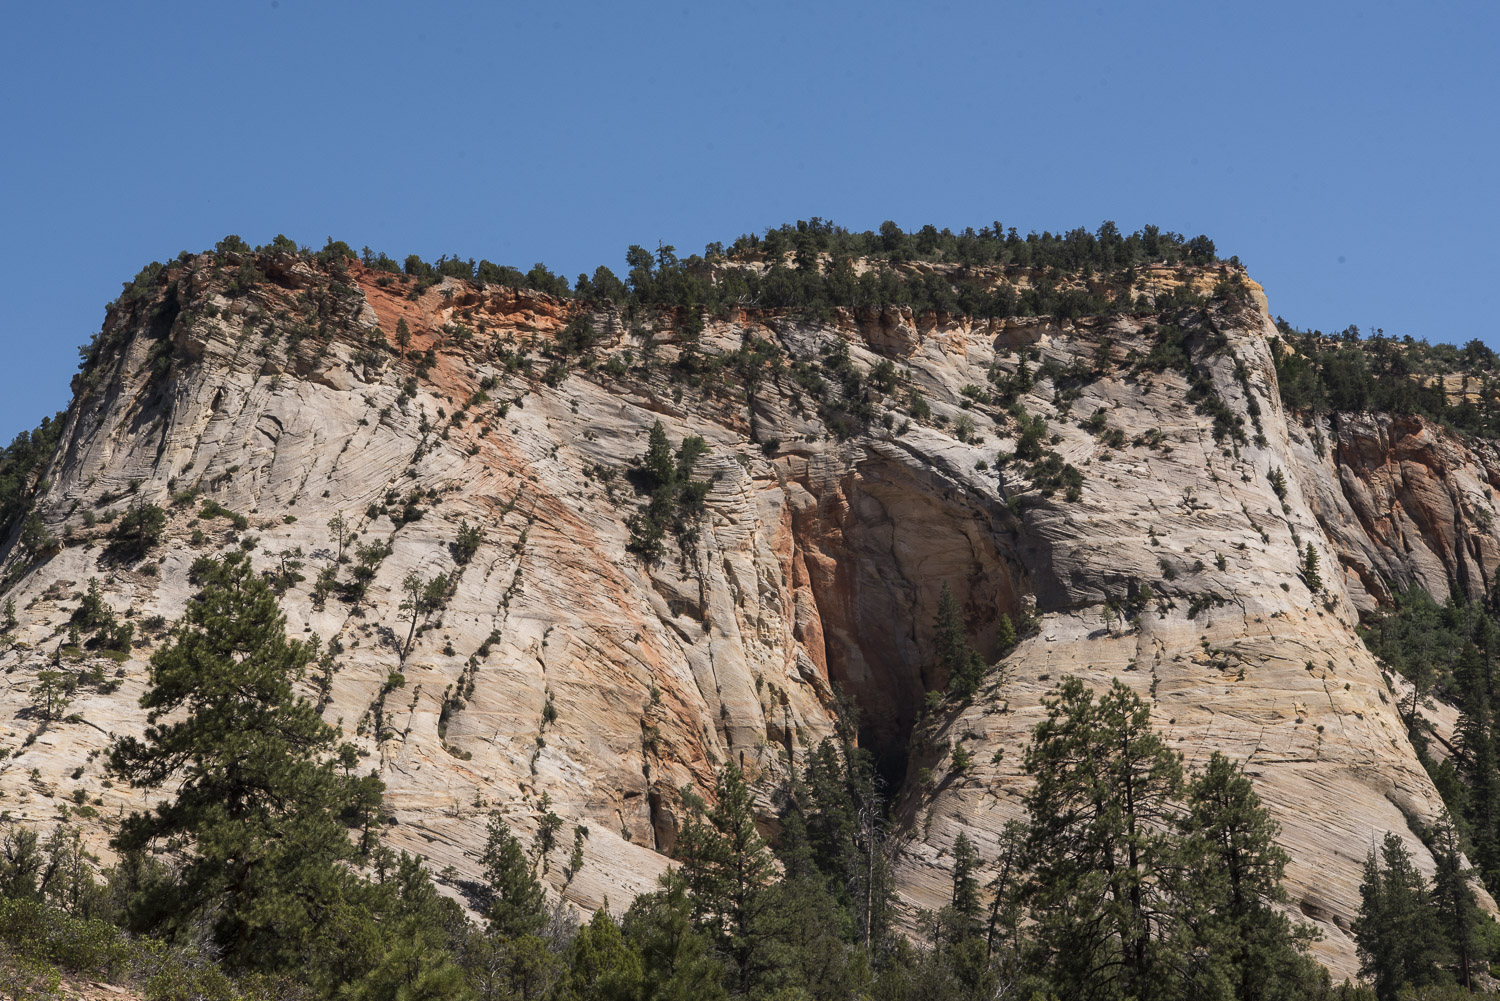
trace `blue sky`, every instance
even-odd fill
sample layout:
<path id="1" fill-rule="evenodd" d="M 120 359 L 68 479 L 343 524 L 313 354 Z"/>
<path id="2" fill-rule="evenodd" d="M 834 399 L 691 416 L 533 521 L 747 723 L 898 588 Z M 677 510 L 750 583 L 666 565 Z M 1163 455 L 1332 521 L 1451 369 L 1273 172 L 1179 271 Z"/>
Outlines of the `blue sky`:
<path id="1" fill-rule="evenodd" d="M 755 3 L 751 4 L 166 2 L 10 4 L 0 42 L 0 267 L 6 291 L 0 313 L 0 440 L 66 405 L 78 347 L 99 327 L 104 305 L 145 262 L 208 247 L 229 232 L 261 244 L 279 232 L 316 246 L 329 236 L 396 255 L 457 253 L 527 267 L 538 260 L 570 276 L 604 262 L 618 269 L 627 244 L 669 242 L 685 255 L 708 243 L 815 214 L 852 228 L 984 225 L 996 219 L 1023 232 L 1113 221 L 1209 235 L 1267 288 L 1273 310 L 1302 326 L 1338 329 L 1350 323 L 1441 341 L 1500 340 L 1489 298 L 1500 261 L 1500 197 L 1497 192 L 1500 3 L 1285 3 Z"/>

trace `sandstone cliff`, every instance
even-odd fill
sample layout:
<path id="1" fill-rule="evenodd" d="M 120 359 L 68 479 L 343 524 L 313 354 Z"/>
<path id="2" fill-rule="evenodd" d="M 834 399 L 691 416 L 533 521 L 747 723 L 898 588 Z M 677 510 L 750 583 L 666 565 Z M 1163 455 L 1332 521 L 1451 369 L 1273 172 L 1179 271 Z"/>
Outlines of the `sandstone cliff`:
<path id="1" fill-rule="evenodd" d="M 1020 814 L 1021 752 L 1045 694 L 1065 674 L 1132 684 L 1191 764 L 1218 749 L 1244 762 L 1283 828 L 1293 907 L 1323 931 L 1316 954 L 1341 977 L 1356 967 L 1348 926 L 1358 906 L 1359 867 L 1372 838 L 1401 831 L 1430 866 L 1408 823 L 1434 819 L 1442 806 L 1405 736 L 1388 683 L 1353 629 L 1357 616 L 1408 584 L 1483 593 L 1500 560 L 1492 494 L 1500 457 L 1414 419 L 1327 419 L 1309 428 L 1281 412 L 1263 296 L 1212 302 L 1183 336 L 1189 367 L 1140 365 L 1166 334 L 1153 316 L 983 321 L 882 310 L 812 319 L 748 309 L 712 319 L 689 343 L 680 315 L 594 311 L 588 363 L 545 357 L 582 306 L 536 293 L 450 280 L 424 290 L 352 264 L 347 272 L 290 256 L 260 262 L 268 281 L 235 288 L 234 255 L 192 258 L 108 314 L 98 358 L 83 376 L 37 509 L 62 546 L 12 585 L 19 623 L 0 661 L 0 810 L 42 824 L 71 811 L 102 845 L 112 819 L 143 801 L 105 778 L 98 755 L 112 735 L 139 732 L 147 659 L 190 595 L 193 560 L 238 544 L 268 571 L 302 562 L 284 600 L 291 630 L 330 649 L 326 705 L 388 784 L 389 843 L 423 853 L 451 883 L 473 875 L 491 809 L 525 833 L 549 809 L 587 830 L 582 871 L 549 865 L 551 888 L 582 908 L 621 905 L 662 871 L 681 818 L 680 788 L 709 786 L 716 763 L 735 759 L 768 791 L 786 766 L 832 730 L 836 685 L 851 694 L 896 791 L 903 832 L 896 869 L 907 914 L 946 900 L 950 845 L 961 830 L 990 852 L 1003 822 Z M 700 434 L 709 446 L 695 474 L 711 481 L 702 525 L 654 566 L 629 553 L 630 517 L 643 505 L 627 478 L 658 418 L 673 441 Z M 925 692 L 942 686 L 930 650 L 938 592 L 946 582 L 960 601 L 978 647 L 992 655 L 1000 614 L 1035 626 L 992 673 L 984 695 L 957 715 L 922 715 Z M 1083 474 L 1080 496 L 1041 493 L 1014 452 L 1020 424 L 991 393 L 995 380 L 1025 385 L 1018 402 L 1049 422 L 1044 447 Z M 94 578 L 118 617 L 135 625 L 136 647 L 118 662 L 69 648 L 68 620 Z M 102 668 L 106 682 L 81 689 L 66 722 L 43 723 L 28 710 L 38 673 L 77 656 Z M 169 510 L 166 542 L 143 563 L 121 561 L 108 546 L 109 515 L 149 501 Z M 448 605 L 424 625 L 403 667 L 400 583 L 411 570 L 455 581 Z M 341 514 L 374 571 L 360 601 L 316 593 L 320 571 L 352 580 L 326 524 Z M 1162 268 L 1141 273 L 1142 290 L 1215 282 L 1218 273 Z M 1308 544 L 1321 555 L 1327 597 L 1310 594 L 1300 572 Z M 474 558 L 459 564 L 452 548 L 464 523 L 483 532 Z M 964 740 L 976 767 L 952 776 L 946 748 Z M 205 514 L 206 499 L 249 523 Z M 8 569 L 25 564 L 13 538 Z"/>

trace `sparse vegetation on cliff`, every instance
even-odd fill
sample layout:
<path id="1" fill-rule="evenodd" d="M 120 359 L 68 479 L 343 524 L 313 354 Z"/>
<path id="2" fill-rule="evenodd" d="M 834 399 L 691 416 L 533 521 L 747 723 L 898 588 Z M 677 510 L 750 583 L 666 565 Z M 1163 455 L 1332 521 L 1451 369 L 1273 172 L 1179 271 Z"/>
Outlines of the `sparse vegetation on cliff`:
<path id="1" fill-rule="evenodd" d="M 686 557 L 696 535 L 696 526 L 703 513 L 705 499 L 713 484 L 712 479 L 694 479 L 694 469 L 698 460 L 708 447 L 700 436 L 686 436 L 679 445 L 674 459 L 663 424 L 658 419 L 649 432 L 647 450 L 630 474 L 639 491 L 647 494 L 649 499 L 644 509 L 631 516 L 629 523 L 631 535 L 629 549 L 650 564 L 662 559 L 667 531 L 673 532 Z"/>
<path id="2" fill-rule="evenodd" d="M 1066 994 L 1052 922 L 1084 898 L 1035 899 L 1030 826 L 999 827 L 1020 809 L 1019 722 L 1062 669 L 1114 673 L 1172 708 L 1170 746 L 1192 748 L 1205 711 L 1229 727 L 1287 631 L 1313 679 L 1347 647 L 1346 538 L 1320 532 L 1294 495 L 1340 503 L 1254 397 L 1270 385 L 1240 270 L 1172 246 L 1151 260 L 1087 250 L 1085 234 L 1012 251 L 990 234 L 883 234 L 869 255 L 842 259 L 855 237 L 803 229 L 686 259 L 633 247 L 623 278 L 602 267 L 568 289 L 547 269 L 393 258 L 226 239 L 211 253 L 148 269 L 117 306 L 85 379 L 56 490 L 26 480 L 11 567 L 27 574 L 2 633 L 18 718 L 35 728 L 0 775 L 10 809 L 130 811 L 139 797 L 60 781 L 109 731 L 135 733 L 131 708 L 97 695 L 142 680 L 144 658 L 175 641 L 162 616 L 182 608 L 171 544 L 247 560 L 324 657 L 299 687 L 329 720 L 350 720 L 355 751 L 337 769 L 387 768 L 397 838 L 471 835 L 445 884 L 487 913 L 473 841 L 494 806 L 516 827 L 504 879 L 521 889 L 566 869 L 569 900 L 597 901 L 600 858 L 636 881 L 653 847 L 703 869 L 646 896 L 623 922 L 605 913 L 580 930 L 558 915 L 508 936 L 466 925 L 430 896 L 419 866 L 375 855 L 346 867 L 398 896 L 333 914 L 359 954 L 338 959 L 349 997 L 393 997 L 401 991 L 571 1001 L 616 990 L 635 1001 L 680 989 L 696 997 L 991 997 L 1018 983 Z M 1427 789 L 1399 728 L 1408 723 L 1455 817 L 1455 837 L 1481 857 L 1466 736 L 1444 755 L 1415 717 L 1440 682 L 1417 671 L 1414 695 L 1377 690 L 1365 657 L 1354 675 L 1297 710 L 1263 745 L 1310 758 L 1367 816 L 1400 814 L 1361 775 Z M 1234 996 L 1215 957 L 1234 936 L 1161 875 L 1149 958 L 1182 996 Z M 1359 852 L 1316 844 L 1292 876 L 1300 900 L 1357 877 Z M 853 714 L 829 705 L 837 683 L 860 684 L 873 718 L 865 749 L 848 734 L 818 742 Z M 137 512 L 169 497 L 171 515 L 144 563 L 112 559 L 139 536 Z M 1354 970 L 1348 893 L 1318 914 L 1337 964 Z M 219 910 L 182 926 L 130 925 L 187 951 L 206 941 Z M 1185 776 L 1148 833 L 1177 845 L 1192 783 Z M 1302 806 L 1306 789 L 1281 768 L 1256 779 L 1278 812 Z M 967 589 L 972 636 L 950 594 L 932 636 L 930 573 Z M 559 814 L 593 823 L 605 844 L 558 844 Z M 1484 530 L 1493 504 L 1482 480 L 1454 498 Z M 990 665 L 1040 622 L 1047 628 L 1016 657 L 1013 685 Z M 442 828 L 404 805 L 443 787 Z M 1288 529 L 1304 581 L 1328 600 L 1310 602 L 1280 554 Z M 191 836 L 157 856 L 174 868 L 128 878 L 177 878 Z M 1278 574 L 1260 595 L 1258 539 L 1276 551 Z M 330 991 L 321 955 L 287 971 Z M 572 799 L 574 763 L 598 779 L 594 799 Z M 726 878 L 776 855 L 759 888 Z M 1474 532 L 1449 551 L 1489 569 Z M 1119 921 L 1094 947 L 1119 968 Z M 1402 714 L 1340 728 L 1339 716 L 1386 712 L 1377 697 Z M 770 844 L 747 855 L 723 844 L 759 832 Z M 57 694 L 73 702 L 24 712 L 28 698 Z M 182 303 L 181 325 L 163 337 L 167 301 Z M 504 736 L 518 711 L 528 717 L 517 749 Z M 984 322 L 1014 311 L 1069 319 Z M 135 882 L 99 891 L 135 901 Z M 904 791 L 887 805 L 877 774 Z"/>
<path id="3" fill-rule="evenodd" d="M 1460 348 L 1444 344 L 1435 345 L 1409 337 L 1388 337 L 1381 329 L 1366 337 L 1354 325 L 1335 335 L 1296 329 L 1280 317 L 1276 320 L 1282 343 L 1272 345 L 1282 403 L 1295 412 L 1307 416 L 1369 412 L 1422 416 L 1464 433 L 1500 439 L 1500 358 L 1477 338 Z"/>
<path id="4" fill-rule="evenodd" d="M 18 434 L 0 455 L 0 540 L 7 540 L 27 514 L 37 492 L 38 478 L 51 460 L 64 426 L 64 413 L 60 412 L 54 418 L 44 418 L 35 430 Z"/>

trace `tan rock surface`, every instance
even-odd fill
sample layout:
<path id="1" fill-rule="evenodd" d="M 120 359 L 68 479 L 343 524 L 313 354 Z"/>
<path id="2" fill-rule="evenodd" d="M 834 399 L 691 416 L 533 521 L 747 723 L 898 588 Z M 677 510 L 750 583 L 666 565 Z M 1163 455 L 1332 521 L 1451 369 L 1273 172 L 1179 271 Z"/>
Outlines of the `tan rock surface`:
<path id="1" fill-rule="evenodd" d="M 669 382 L 661 368 L 682 350 L 669 318 L 592 317 L 604 337 L 595 367 L 542 379 L 548 361 L 507 371 L 507 353 L 546 346 L 576 307 L 535 293 L 446 281 L 413 300 L 356 265 L 346 283 L 288 258 L 250 295 L 232 300 L 204 258 L 182 282 L 180 315 L 152 322 L 155 301 L 112 312 L 105 329 L 121 344 L 75 402 L 40 512 L 71 543 L 16 584 L 17 644 L 0 657 L 0 810 L 42 825 L 85 802 L 84 822 L 101 845 L 111 819 L 145 800 L 106 781 L 97 753 L 112 735 L 140 732 L 147 659 L 162 635 L 143 626 L 184 609 L 191 562 L 235 543 L 228 520 L 197 518 L 203 498 L 250 518 L 257 566 L 300 546 L 306 579 L 285 596 L 289 632 L 340 644 L 328 707 L 388 784 L 389 842 L 472 878 L 490 809 L 528 833 L 547 807 L 588 830 L 583 871 L 564 877 L 571 827 L 547 873 L 553 889 L 580 907 L 623 906 L 662 872 L 681 814 L 679 787 L 710 785 L 715 763 L 735 759 L 768 791 L 785 766 L 831 731 L 835 682 L 861 704 L 865 738 L 896 772 L 934 676 L 930 640 L 940 586 L 951 585 L 981 650 L 992 653 L 998 616 L 1035 608 L 1037 630 L 992 674 L 993 692 L 952 718 L 925 725 L 898 802 L 905 834 L 896 869 L 908 913 L 946 898 L 950 844 L 962 829 L 985 851 L 1020 808 L 1021 752 L 1045 693 L 1069 672 L 1100 686 L 1120 677 L 1151 700 L 1156 721 L 1192 763 L 1218 749 L 1245 763 L 1284 829 L 1292 904 L 1325 933 L 1317 953 L 1340 977 L 1356 967 L 1348 927 L 1358 905 L 1359 865 L 1373 837 L 1399 830 L 1425 860 L 1406 818 L 1433 819 L 1441 804 L 1405 738 L 1380 671 L 1352 629 L 1356 614 L 1413 581 L 1440 595 L 1451 580 L 1477 594 L 1500 560 L 1490 521 L 1490 462 L 1421 423 L 1362 418 L 1319 428 L 1325 447 L 1280 411 L 1264 303 L 1210 317 L 1225 345 L 1193 355 L 1230 411 L 1247 416 L 1256 400 L 1263 439 L 1218 444 L 1178 373 L 1132 373 L 1126 352 L 1148 352 L 1155 334 L 1144 319 L 971 323 L 886 310 L 814 324 L 763 312 L 709 322 L 697 349 L 713 358 L 760 337 L 795 362 L 843 343 L 858 370 L 890 358 L 943 422 L 908 420 L 905 390 L 877 402 L 870 430 L 843 441 L 827 434 L 811 394 L 785 371 L 748 387 L 725 365 L 698 388 Z M 641 504 L 624 476 L 659 417 L 673 441 L 699 434 L 711 445 L 697 472 L 714 478 L 697 543 L 650 569 L 627 551 L 629 517 Z M 990 371 L 1094 361 L 1107 337 L 1115 360 L 1059 415 L 1054 376 L 1040 375 L 1022 402 L 1060 438 L 1052 447 L 1085 474 L 1082 500 L 1038 499 L 1018 463 L 997 474 L 996 453 L 1012 449 L 1015 423 L 991 402 L 964 408 L 963 386 L 988 387 Z M 81 592 L 97 576 L 111 605 L 144 635 L 112 693 L 81 690 L 73 721 L 43 725 L 26 711 L 37 672 L 52 665 Z M 313 580 L 335 555 L 326 522 L 337 513 L 391 548 L 361 606 L 313 602 Z M 453 601 L 418 639 L 379 727 L 371 719 L 406 632 L 396 589 L 410 570 L 458 574 Z M 83 524 L 140 499 L 171 507 L 167 544 L 144 565 L 127 568 L 107 556 L 106 524 Z M 1330 597 L 1316 601 L 1300 579 L 1298 546 L 1320 550 Z M 1156 596 L 1134 624 L 1105 621 L 1105 602 L 1126 603 L 1148 583 Z M 485 533 L 475 559 L 458 568 L 448 548 L 464 520 Z M 1112 450 L 1078 423 L 1100 407 L 1128 443 Z M 964 777 L 947 776 L 942 750 L 964 738 L 978 767 Z M 154 333 L 172 340 L 171 370 L 152 376 Z M 413 331 L 405 360 L 393 344 L 398 319 Z M 419 521 L 391 520 L 418 489 Z M 1276 469 L 1288 483 L 1285 507 L 1269 481 Z M 1142 281 L 1163 288 L 1174 272 L 1157 268 Z M 174 493 L 197 487 L 199 499 L 172 507 Z M 431 367 L 412 384 L 414 365 L 430 348 Z M 954 434 L 960 417 L 976 425 L 968 443 Z M 636 368 L 651 341 L 657 369 Z M 442 708 L 472 678 L 472 697 Z"/>

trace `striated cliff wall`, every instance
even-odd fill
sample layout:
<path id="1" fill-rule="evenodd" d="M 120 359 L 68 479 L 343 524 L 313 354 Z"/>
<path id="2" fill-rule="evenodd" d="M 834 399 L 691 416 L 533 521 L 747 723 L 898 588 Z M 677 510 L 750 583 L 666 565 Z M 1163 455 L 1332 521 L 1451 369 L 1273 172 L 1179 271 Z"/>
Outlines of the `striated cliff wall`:
<path id="1" fill-rule="evenodd" d="M 109 313 L 99 358 L 83 377 L 37 510 L 63 545 L 12 586 L 19 624 L 0 662 L 0 809 L 38 824 L 80 809 L 98 844 L 139 795 L 106 782 L 97 753 L 113 734 L 139 733 L 147 659 L 191 593 L 191 563 L 229 546 L 251 546 L 257 567 L 303 563 L 284 600 L 291 630 L 333 650 L 326 705 L 388 784 L 388 841 L 472 877 L 490 809 L 526 832 L 548 808 L 588 830 L 582 871 L 549 867 L 553 890 L 583 908 L 622 904 L 663 870 L 681 818 L 680 788 L 709 786 L 716 763 L 737 760 L 765 792 L 833 727 L 836 686 L 848 692 L 896 793 L 903 831 L 896 868 L 907 913 L 947 901 L 950 844 L 964 830 L 986 855 L 1005 821 L 1021 814 L 1021 752 L 1045 694 L 1064 675 L 1124 680 L 1151 701 L 1156 723 L 1192 763 L 1218 749 L 1243 762 L 1284 830 L 1292 907 L 1323 930 L 1317 953 L 1338 975 L 1351 973 L 1360 866 L 1371 839 L 1395 829 L 1427 860 L 1407 823 L 1435 819 L 1442 805 L 1407 741 L 1386 681 L 1354 631 L 1355 617 L 1409 584 L 1482 593 L 1500 561 L 1491 490 L 1500 457 L 1414 419 L 1346 418 L 1306 427 L 1282 414 L 1268 339 L 1276 333 L 1256 287 L 1245 302 L 1215 300 L 1184 333 L 1190 368 L 1139 365 L 1165 335 L 1155 317 L 971 321 L 886 310 L 811 320 L 759 311 L 712 319 L 689 346 L 677 316 L 594 312 L 591 360 L 548 358 L 578 307 L 537 293 L 448 281 L 423 291 L 355 265 L 346 274 L 290 257 L 261 262 L 269 280 L 244 291 L 206 255 Z M 629 552 L 630 517 L 642 507 L 628 476 L 658 418 L 673 441 L 699 434 L 709 443 L 695 475 L 713 480 L 698 533 L 651 567 Z M 92 578 L 119 616 L 136 625 L 137 647 L 73 702 L 76 721 L 43 723 L 28 710 L 38 671 L 72 663 L 67 622 Z M 938 595 L 945 582 L 960 601 L 977 647 L 993 656 L 1000 615 L 1035 625 L 967 708 L 923 714 L 925 692 L 944 687 L 930 651 Z M 1018 402 L 1049 423 L 1043 446 L 1082 473 L 1081 497 L 1042 496 L 1013 452 L 1020 426 L 992 390 L 1024 369 L 1033 377 Z M 400 582 L 410 572 L 453 575 L 453 595 L 400 666 Z M 347 549 L 389 543 L 360 602 L 316 594 L 320 571 L 351 579 L 325 523 L 341 514 L 359 534 Z M 140 564 L 111 555 L 107 516 L 144 501 L 168 508 L 166 542 Z M 1142 273 L 1142 288 L 1212 282 L 1218 275 L 1164 268 Z M 1321 555 L 1327 595 L 1311 595 L 1299 571 L 1308 544 Z M 459 565 L 450 547 L 464 522 L 484 533 L 474 559 Z M 947 749 L 962 739 L 977 765 L 949 775 Z M 206 499 L 250 521 L 245 530 L 201 511 Z M 840 414 L 863 411 L 847 438 L 828 432 Z M 1213 412 L 1244 429 L 1215 439 Z"/>

